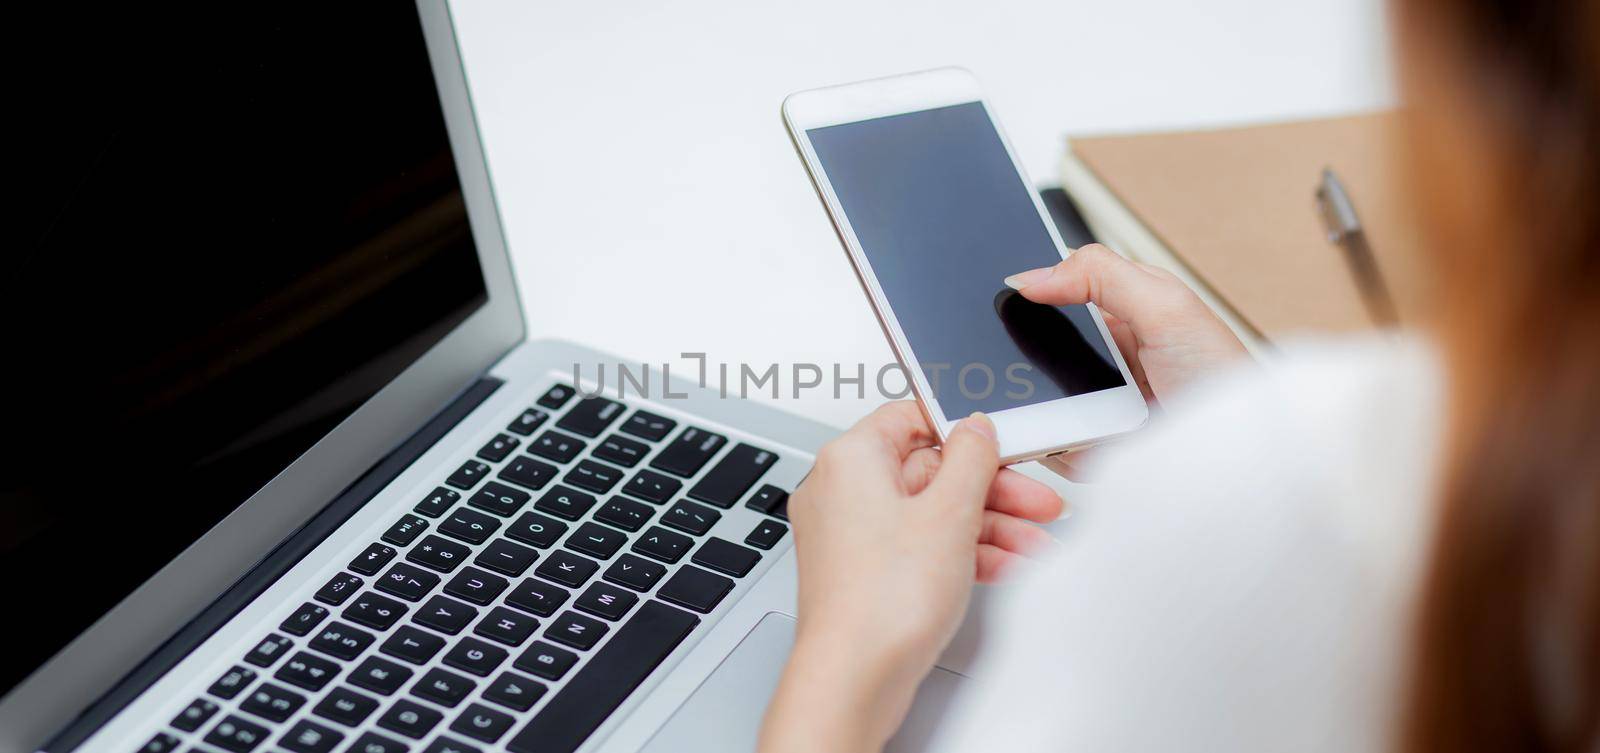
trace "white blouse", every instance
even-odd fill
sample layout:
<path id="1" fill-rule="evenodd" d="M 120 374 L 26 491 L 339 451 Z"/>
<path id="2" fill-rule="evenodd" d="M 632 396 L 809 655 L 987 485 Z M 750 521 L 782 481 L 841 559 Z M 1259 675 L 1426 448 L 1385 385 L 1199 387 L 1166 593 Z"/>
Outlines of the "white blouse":
<path id="1" fill-rule="evenodd" d="M 1400 711 L 1414 598 L 1427 553 L 1435 461 L 1442 434 L 1443 383 L 1431 351 L 1420 343 L 1373 339 L 1287 346 L 1271 363 L 1242 369 L 1183 394 L 1134 441 L 1101 451 L 1086 496 L 1074 499 L 1060 554 L 1010 589 L 996 629 L 990 631 L 965 692 L 941 727 L 942 751 L 1377 751 L 1390 749 Z"/>

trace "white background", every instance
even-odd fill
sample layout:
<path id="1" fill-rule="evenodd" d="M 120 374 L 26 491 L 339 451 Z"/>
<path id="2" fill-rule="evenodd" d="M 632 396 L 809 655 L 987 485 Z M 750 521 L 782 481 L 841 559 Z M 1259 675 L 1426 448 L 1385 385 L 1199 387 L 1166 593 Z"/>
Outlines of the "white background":
<path id="1" fill-rule="evenodd" d="M 870 377 L 893 358 L 781 125 L 779 102 L 795 90 L 946 65 L 962 65 L 977 73 L 1035 183 L 1054 183 L 1065 135 L 1238 123 L 1370 109 L 1392 103 L 1386 17 L 1377 0 L 1124 0 L 883 2 L 816 0 L 807 3 L 455 0 L 452 7 L 532 337 L 559 337 L 692 375 L 695 363 L 678 357 L 684 351 L 706 352 L 711 363 L 780 364 L 783 407 L 835 425 L 848 425 L 878 401 Z M 789 371 L 795 361 L 868 366 L 867 398 L 835 399 L 828 388 L 791 398 Z"/>

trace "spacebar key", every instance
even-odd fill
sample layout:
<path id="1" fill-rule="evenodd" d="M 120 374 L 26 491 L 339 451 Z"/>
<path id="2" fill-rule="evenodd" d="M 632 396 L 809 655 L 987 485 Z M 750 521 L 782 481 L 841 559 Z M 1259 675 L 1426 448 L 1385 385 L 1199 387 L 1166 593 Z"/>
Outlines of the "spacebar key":
<path id="1" fill-rule="evenodd" d="M 588 737 L 677 646 L 700 621 L 697 616 L 651 599 L 644 604 L 567 684 L 526 727 L 507 743 L 508 749 L 517 753 L 569 753 L 577 749 Z"/>

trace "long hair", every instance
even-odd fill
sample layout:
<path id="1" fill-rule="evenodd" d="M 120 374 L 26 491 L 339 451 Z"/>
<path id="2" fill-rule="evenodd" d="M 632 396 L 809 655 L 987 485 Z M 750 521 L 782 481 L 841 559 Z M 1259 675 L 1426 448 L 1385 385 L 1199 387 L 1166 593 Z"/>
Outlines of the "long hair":
<path id="1" fill-rule="evenodd" d="M 1439 520 L 1423 588 L 1399 747 L 1408 753 L 1516 751 L 1600 752 L 1600 3 L 1595 0 L 1396 0 L 1406 43 L 1427 39 L 1437 65 L 1453 69 L 1455 111 L 1419 115 L 1412 120 L 1413 186 L 1421 207 L 1440 298 L 1438 327 L 1452 377 L 1450 420 Z M 1437 138 L 1458 115 L 1481 140 Z M 1456 185 L 1462 161 L 1486 165 L 1470 186 Z M 1469 144 L 1491 147 L 1478 155 L 1449 152 Z M 1479 217 L 1457 217 L 1463 208 L 1483 210 Z M 1465 191 L 1481 201 L 1456 201 Z"/>

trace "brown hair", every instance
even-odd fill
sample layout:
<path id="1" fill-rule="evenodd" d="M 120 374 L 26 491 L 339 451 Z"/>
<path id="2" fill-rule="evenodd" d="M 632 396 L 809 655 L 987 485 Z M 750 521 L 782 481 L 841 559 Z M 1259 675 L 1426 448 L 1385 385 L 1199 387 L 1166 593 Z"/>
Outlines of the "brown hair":
<path id="1" fill-rule="evenodd" d="M 1397 0 L 1410 118 L 1411 178 L 1430 246 L 1437 287 L 1437 325 L 1451 377 L 1452 403 L 1441 512 L 1423 590 L 1400 747 L 1407 751 L 1552 751 L 1590 753 L 1600 750 L 1600 2 L 1589 0 Z"/>

